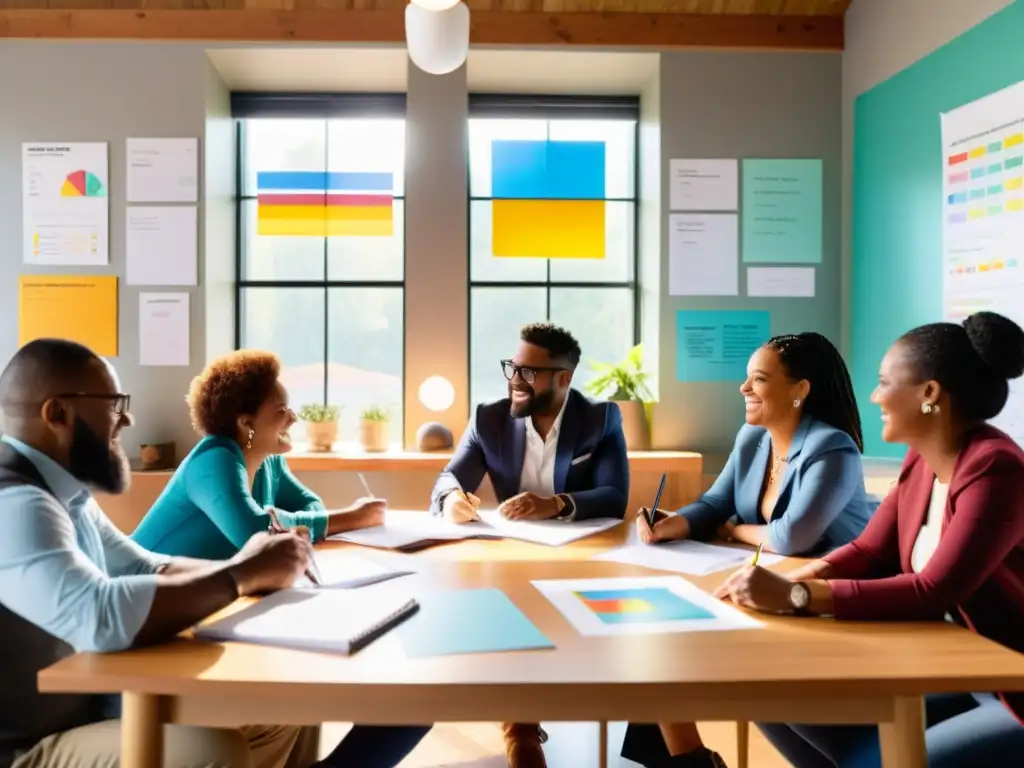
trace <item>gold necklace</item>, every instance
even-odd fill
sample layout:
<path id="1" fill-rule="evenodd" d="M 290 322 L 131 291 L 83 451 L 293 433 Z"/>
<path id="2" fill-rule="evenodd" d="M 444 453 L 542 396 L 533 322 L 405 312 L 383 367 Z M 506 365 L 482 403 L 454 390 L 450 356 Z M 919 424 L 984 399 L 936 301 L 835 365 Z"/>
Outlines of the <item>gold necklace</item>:
<path id="1" fill-rule="evenodd" d="M 788 457 L 781 457 L 776 453 L 774 445 L 771 450 L 771 463 L 769 471 L 769 484 L 773 484 L 780 474 L 780 469 L 783 465 L 788 464 Z"/>

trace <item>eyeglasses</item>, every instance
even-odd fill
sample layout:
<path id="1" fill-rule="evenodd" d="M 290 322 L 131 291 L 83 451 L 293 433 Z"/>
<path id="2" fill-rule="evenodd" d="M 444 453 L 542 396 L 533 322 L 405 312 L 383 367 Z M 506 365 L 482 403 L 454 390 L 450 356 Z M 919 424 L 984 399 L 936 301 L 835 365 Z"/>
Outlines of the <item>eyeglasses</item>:
<path id="1" fill-rule="evenodd" d="M 550 367 L 520 366 L 515 364 L 510 360 L 501 360 L 503 374 L 508 381 L 514 379 L 517 373 L 527 384 L 533 384 L 538 374 L 542 372 L 555 372 L 567 370 L 565 367 Z"/>
<path id="2" fill-rule="evenodd" d="M 123 393 L 104 394 L 75 392 L 76 393 L 61 393 L 54 397 L 68 399 L 77 398 L 82 399 L 105 400 L 110 401 L 112 410 L 115 415 L 123 415 L 128 412 L 130 405 L 130 395 Z"/>

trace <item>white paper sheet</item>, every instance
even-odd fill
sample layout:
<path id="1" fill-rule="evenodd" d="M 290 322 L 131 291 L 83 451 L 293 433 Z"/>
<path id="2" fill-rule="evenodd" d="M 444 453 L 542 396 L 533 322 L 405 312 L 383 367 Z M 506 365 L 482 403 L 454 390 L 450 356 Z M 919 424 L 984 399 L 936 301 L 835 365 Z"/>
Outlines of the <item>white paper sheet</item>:
<path id="1" fill-rule="evenodd" d="M 588 636 L 655 634 L 701 631 L 718 631 L 761 628 L 761 623 L 730 605 L 713 597 L 680 577 L 647 577 L 532 581 L 533 585 L 555 606 L 580 634 Z"/>
<path id="2" fill-rule="evenodd" d="M 192 286 L 197 285 L 198 261 L 198 225 L 197 208 L 193 206 L 161 207 L 137 206 L 126 208 L 126 280 L 129 285 Z"/>
<path id="3" fill-rule="evenodd" d="M 265 597 L 258 602 L 211 624 L 197 628 L 195 633 L 198 638 L 216 641 L 236 641 L 306 650 L 348 653 L 353 639 L 379 624 L 408 601 L 408 597 L 381 597 L 377 592 L 326 590 L 283 590 Z"/>
<path id="4" fill-rule="evenodd" d="M 108 147 L 107 143 L 23 143 L 22 148 L 22 169 L 23 259 L 27 265 L 96 266 L 109 264 L 109 218 Z"/>
<path id="5" fill-rule="evenodd" d="M 669 163 L 670 189 L 670 209 L 674 211 L 736 211 L 738 207 L 739 188 L 738 179 L 738 161 L 734 159 L 671 159 Z"/>
<path id="6" fill-rule="evenodd" d="M 627 545 L 596 555 L 592 559 L 598 561 L 636 565 L 653 569 L 702 576 L 719 571 L 738 569 L 751 560 L 753 554 L 751 550 L 710 544 L 687 540 L 648 545 L 640 543 Z M 780 562 L 784 559 L 779 555 L 762 552 L 758 562 L 765 566 Z"/>
<path id="7" fill-rule="evenodd" d="M 126 143 L 127 165 L 127 198 L 129 202 L 198 202 L 198 138 L 129 138 Z"/>
<path id="8" fill-rule="evenodd" d="M 669 294 L 675 296 L 734 296 L 739 294 L 739 237 L 738 216 L 734 214 L 672 214 L 669 218 Z"/>
<path id="9" fill-rule="evenodd" d="M 562 546 L 608 530 L 622 523 L 621 519 L 607 518 L 600 518 L 569 522 L 557 520 L 533 521 L 508 521 L 501 517 L 497 510 L 480 510 L 481 523 L 473 523 L 472 526 L 487 526 L 502 537 L 555 547 Z"/>
<path id="10" fill-rule="evenodd" d="M 399 577 L 409 575 L 415 572 L 411 569 L 379 562 L 350 551 L 328 551 L 316 552 L 316 564 L 323 579 L 321 587 L 339 589 L 355 589 Z M 308 579 L 304 578 L 295 587 L 300 588 L 311 588 L 315 586 Z"/>
<path id="11" fill-rule="evenodd" d="M 187 366 L 190 362 L 190 324 L 189 293 L 139 293 L 139 364 L 143 366 Z"/>
<path id="12" fill-rule="evenodd" d="M 748 267 L 747 272 L 747 295 L 754 297 L 788 297 L 811 298 L 815 297 L 815 269 L 811 267 Z"/>

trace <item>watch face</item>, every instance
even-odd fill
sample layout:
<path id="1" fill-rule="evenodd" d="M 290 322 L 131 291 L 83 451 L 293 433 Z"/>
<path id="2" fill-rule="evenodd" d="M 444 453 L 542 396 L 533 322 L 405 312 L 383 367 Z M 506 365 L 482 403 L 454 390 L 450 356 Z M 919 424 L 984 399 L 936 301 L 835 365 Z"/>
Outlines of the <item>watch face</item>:
<path id="1" fill-rule="evenodd" d="M 789 599 L 794 608 L 798 609 L 805 609 L 808 605 L 810 601 L 810 593 L 809 589 L 805 584 L 797 583 L 791 587 Z"/>

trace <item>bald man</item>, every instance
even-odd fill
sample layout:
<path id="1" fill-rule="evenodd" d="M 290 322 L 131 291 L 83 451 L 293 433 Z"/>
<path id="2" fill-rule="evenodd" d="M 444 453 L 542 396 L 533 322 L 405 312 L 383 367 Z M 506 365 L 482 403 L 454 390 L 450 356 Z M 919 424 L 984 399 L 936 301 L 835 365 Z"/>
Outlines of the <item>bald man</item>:
<path id="1" fill-rule="evenodd" d="M 106 697 L 44 695 L 37 692 L 36 672 L 75 652 L 110 652 L 167 640 L 242 596 L 289 587 L 306 571 L 312 549 L 307 538 L 298 533 L 256 534 L 231 561 L 218 562 L 159 557 L 141 548 L 115 528 L 91 497 L 89 487 L 116 494 L 127 488 L 131 474 L 118 436 L 131 423 L 129 394 L 122 392 L 114 369 L 84 346 L 64 340 L 42 339 L 21 347 L 0 376 L 3 435 L 0 439 L 0 653 L 4 666 L 0 697 L 0 768 L 115 766 L 121 752 L 117 700 Z M 406 754 L 388 742 L 388 729 L 364 728 L 356 739 L 346 739 L 325 763 L 317 763 L 319 728 L 265 727 L 210 729 L 175 726 L 165 728 L 164 767 L 178 768 L 307 768 L 312 765 L 393 766 Z M 350 759 L 357 748 L 373 757 Z"/>

